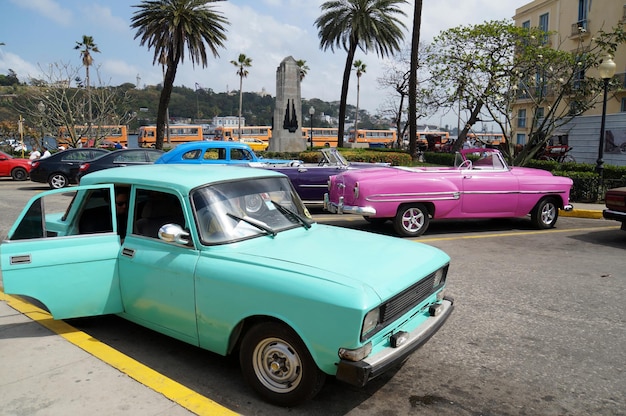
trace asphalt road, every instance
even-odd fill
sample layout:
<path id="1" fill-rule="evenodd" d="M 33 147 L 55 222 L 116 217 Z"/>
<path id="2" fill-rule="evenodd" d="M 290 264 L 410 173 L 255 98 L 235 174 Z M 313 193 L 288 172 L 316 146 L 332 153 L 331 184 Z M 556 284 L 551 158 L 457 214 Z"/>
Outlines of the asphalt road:
<path id="1" fill-rule="evenodd" d="M 296 409 L 281 409 L 259 401 L 245 385 L 239 371 L 237 360 L 220 357 L 128 323 L 114 316 L 67 321 L 72 325 L 164 375 L 236 412 L 246 415 L 544 415 L 626 415 L 626 309 L 622 304 L 626 287 L 625 266 L 626 232 L 619 230 L 619 224 L 599 219 L 561 217 L 553 230 L 540 231 L 533 229 L 527 219 L 433 222 L 426 235 L 414 240 L 441 248 L 452 257 L 447 292 L 455 298 L 455 311 L 442 330 L 395 372 L 381 377 L 363 389 L 356 389 L 331 380 L 314 400 Z M 18 185 L 9 181 L 0 181 L 0 235 L 4 235 L 29 196 L 47 188 L 28 182 Z M 392 226 L 373 227 L 357 216 L 337 216 L 313 212 L 318 222 L 387 234 L 392 234 Z"/>

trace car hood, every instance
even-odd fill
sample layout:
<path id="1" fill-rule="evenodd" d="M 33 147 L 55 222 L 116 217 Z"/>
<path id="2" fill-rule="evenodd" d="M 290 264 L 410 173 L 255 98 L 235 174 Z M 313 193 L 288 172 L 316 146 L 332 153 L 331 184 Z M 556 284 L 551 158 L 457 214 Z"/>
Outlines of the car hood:
<path id="1" fill-rule="evenodd" d="M 232 253 L 232 261 L 252 262 L 261 267 L 285 270 L 298 275 L 300 279 L 320 279 L 344 286 L 348 286 L 362 292 L 368 288 L 374 291 L 381 301 L 389 298 L 448 263 L 450 259 L 446 253 L 432 246 L 403 239 L 313 223 L 312 229 L 307 230 L 303 228 L 278 233 L 270 243 L 266 240 L 273 237 L 263 237 L 236 244 L 237 248 Z M 231 257 L 226 248 L 224 255 Z"/>

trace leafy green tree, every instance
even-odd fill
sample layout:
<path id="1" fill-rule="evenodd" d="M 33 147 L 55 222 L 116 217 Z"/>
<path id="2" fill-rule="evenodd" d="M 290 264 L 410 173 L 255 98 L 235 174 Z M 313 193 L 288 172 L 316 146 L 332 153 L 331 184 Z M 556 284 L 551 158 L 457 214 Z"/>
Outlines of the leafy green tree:
<path id="1" fill-rule="evenodd" d="M 184 54 L 186 46 L 192 65 L 201 64 L 205 68 L 207 64 L 207 47 L 215 57 L 219 57 L 218 48 L 223 47 L 226 39 L 225 31 L 226 19 L 209 4 L 220 0 L 144 0 L 138 5 L 132 6 L 138 9 L 131 18 L 131 28 L 138 29 L 135 38 L 140 38 L 140 45 L 147 45 L 149 50 L 154 48 L 153 64 L 159 62 L 162 55 L 166 69 L 157 114 L 157 134 L 155 144 L 156 149 L 162 149 L 165 132 L 166 114 L 177 70 L 179 63 L 184 63 Z"/>
<path id="2" fill-rule="evenodd" d="M 456 27 L 443 32 L 429 45 L 428 66 L 432 72 L 432 91 L 439 95 L 441 107 L 457 105 L 469 115 L 452 150 L 458 150 L 475 123 L 479 120 L 497 123 L 508 142 L 503 148 L 510 162 L 515 165 L 525 165 L 547 142 L 554 131 L 599 103 L 600 81 L 586 75 L 587 71 L 597 66 L 606 52 L 613 53 L 618 45 L 626 41 L 626 33 L 619 27 L 609 32 L 601 31 L 585 43 L 580 36 L 577 49 L 560 50 L 560 45 L 547 46 L 545 41 L 552 35 L 537 28 L 517 27 L 506 21 L 493 21 L 476 25 Z M 508 135 L 513 131 L 518 117 L 514 109 L 519 99 L 531 103 L 531 128 L 528 142 L 521 152 L 515 152 L 515 145 Z"/>
<path id="3" fill-rule="evenodd" d="M 343 76 L 339 113 L 338 140 L 338 146 L 343 147 L 344 126 L 350 75 L 357 46 L 365 53 L 375 51 L 380 57 L 387 57 L 400 49 L 400 44 L 404 37 L 403 31 L 406 27 L 400 19 L 406 14 L 398 7 L 408 2 L 405 0 L 330 0 L 321 5 L 322 15 L 315 21 L 322 51 L 329 49 L 334 52 L 335 48 L 343 48 L 347 53 Z"/>
<path id="4" fill-rule="evenodd" d="M 252 67 L 252 59 L 248 57 L 244 54 L 239 54 L 238 59 L 236 60 L 231 60 L 231 64 L 232 64 L 238 68 L 236 72 L 240 79 L 239 98 L 238 128 L 238 140 L 241 140 L 241 124 L 242 112 L 243 92 L 242 88 L 243 78 L 247 77 L 250 72 L 246 69 Z"/>
<path id="5" fill-rule="evenodd" d="M 92 36 L 83 35 L 81 42 L 77 41 L 74 48 L 76 50 L 80 50 L 80 54 L 83 65 L 85 68 L 85 84 L 87 92 L 88 110 L 88 116 L 89 126 L 93 125 L 93 118 L 91 94 L 89 69 L 93 62 L 92 53 L 100 53 L 100 52 Z"/>
<path id="6" fill-rule="evenodd" d="M 354 126 L 355 132 L 358 128 L 359 107 L 360 89 L 360 78 L 366 71 L 366 67 L 367 65 L 360 60 L 358 60 L 353 63 L 353 65 L 357 78 L 357 99 L 356 104 L 355 121 Z"/>

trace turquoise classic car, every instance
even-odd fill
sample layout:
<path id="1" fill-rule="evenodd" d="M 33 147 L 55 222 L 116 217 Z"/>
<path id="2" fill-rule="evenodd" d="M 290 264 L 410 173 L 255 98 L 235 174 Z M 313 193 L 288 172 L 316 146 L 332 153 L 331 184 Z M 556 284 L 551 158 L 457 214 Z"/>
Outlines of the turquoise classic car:
<path id="1" fill-rule="evenodd" d="M 114 314 L 164 334 L 222 355 L 238 354 L 244 378 L 261 397 L 275 405 L 294 406 L 315 396 L 328 375 L 358 387 L 403 361 L 440 329 L 453 310 L 452 298 L 443 297 L 450 257 L 435 247 L 396 238 L 315 223 L 285 175 L 271 171 L 230 166 L 168 165 L 146 165 L 107 169 L 85 176 L 78 187 L 41 193 L 29 201 L 0 247 L 2 273 L 5 293 L 29 296 L 43 303 L 55 319 Z"/>

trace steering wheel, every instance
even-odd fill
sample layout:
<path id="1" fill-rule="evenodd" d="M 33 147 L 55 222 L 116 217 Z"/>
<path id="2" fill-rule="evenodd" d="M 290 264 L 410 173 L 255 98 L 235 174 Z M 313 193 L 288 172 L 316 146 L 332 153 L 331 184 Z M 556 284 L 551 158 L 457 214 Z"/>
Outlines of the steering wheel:
<path id="1" fill-rule="evenodd" d="M 470 159 L 466 159 L 459 165 L 457 169 L 461 170 L 464 169 L 469 169 L 471 170 L 473 165 L 471 160 Z"/>

